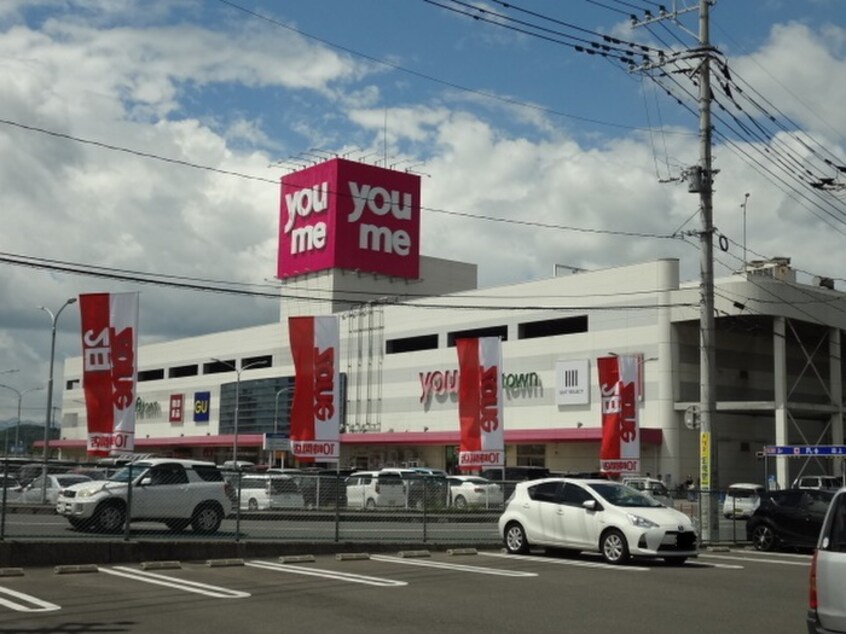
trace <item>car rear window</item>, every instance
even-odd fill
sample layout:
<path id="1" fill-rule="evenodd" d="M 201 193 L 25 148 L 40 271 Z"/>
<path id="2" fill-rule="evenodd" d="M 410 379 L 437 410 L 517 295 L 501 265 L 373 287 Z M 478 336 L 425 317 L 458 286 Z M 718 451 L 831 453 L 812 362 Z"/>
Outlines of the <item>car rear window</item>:
<path id="1" fill-rule="evenodd" d="M 402 478 L 399 474 L 391 473 L 378 473 L 378 479 L 381 484 L 390 484 L 402 485 Z"/>
<path id="2" fill-rule="evenodd" d="M 748 498 L 757 497 L 760 493 L 758 489 L 740 488 L 729 488 L 728 493 L 729 497 L 740 498 Z"/>
<path id="3" fill-rule="evenodd" d="M 213 465 L 194 465 L 193 469 L 202 480 L 210 482 L 221 482 L 224 480 L 223 475 L 217 467 Z"/>
<path id="4" fill-rule="evenodd" d="M 271 494 L 284 494 L 299 493 L 299 487 L 295 480 L 287 478 L 281 479 L 272 478 L 271 481 Z"/>

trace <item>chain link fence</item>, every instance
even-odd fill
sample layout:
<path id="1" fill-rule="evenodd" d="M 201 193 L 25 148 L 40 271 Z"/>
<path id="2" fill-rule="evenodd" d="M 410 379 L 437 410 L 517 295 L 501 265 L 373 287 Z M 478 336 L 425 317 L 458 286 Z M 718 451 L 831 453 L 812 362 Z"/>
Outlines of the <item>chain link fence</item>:
<path id="1" fill-rule="evenodd" d="M 497 520 L 516 482 L 490 482 L 482 479 L 406 473 L 394 470 L 347 473 L 325 470 L 272 469 L 265 471 L 222 470 L 207 463 L 164 459 L 151 459 L 105 469 L 88 463 L 33 463 L 16 466 L 5 460 L 2 497 L 0 501 L 0 540 L 27 539 L 112 539 L 139 540 L 174 539 L 291 541 L 472 543 L 499 545 Z M 706 495 L 716 516 L 707 541 L 738 544 L 747 542 L 746 521 L 753 508 L 745 501 L 732 497 L 726 504 L 726 491 L 693 490 L 674 492 L 672 499 L 660 501 L 690 516 L 701 537 Z"/>

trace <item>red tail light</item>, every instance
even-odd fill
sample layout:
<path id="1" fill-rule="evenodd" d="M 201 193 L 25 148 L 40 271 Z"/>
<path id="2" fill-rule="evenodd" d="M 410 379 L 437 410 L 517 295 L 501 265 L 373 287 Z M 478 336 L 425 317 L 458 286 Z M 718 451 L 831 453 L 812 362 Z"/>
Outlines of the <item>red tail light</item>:
<path id="1" fill-rule="evenodd" d="M 816 610 L 818 606 L 816 580 L 817 550 L 815 549 L 812 557 L 809 578 L 809 609 Z"/>

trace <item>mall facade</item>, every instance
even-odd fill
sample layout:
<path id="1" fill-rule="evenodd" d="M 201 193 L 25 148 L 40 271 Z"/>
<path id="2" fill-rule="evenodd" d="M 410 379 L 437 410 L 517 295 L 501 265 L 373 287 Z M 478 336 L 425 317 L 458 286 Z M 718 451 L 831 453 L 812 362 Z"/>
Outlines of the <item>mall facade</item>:
<path id="1" fill-rule="evenodd" d="M 231 459 L 296 464 L 283 448 L 295 380 L 286 318 L 297 315 L 336 314 L 340 320 L 343 398 L 340 467 L 426 466 L 454 470 L 459 442 L 456 339 L 494 335 L 502 340 L 506 465 L 536 465 L 563 472 L 598 470 L 601 418 L 596 359 L 611 355 L 638 355 L 641 471 L 663 476 L 671 486 L 699 471 L 698 407 L 700 379 L 700 283 L 680 283 L 678 260 L 665 259 L 478 290 L 476 265 L 419 255 L 419 180 L 412 175 L 336 159 L 283 178 L 280 211 L 280 320 L 275 323 L 138 347 L 135 452 L 212 460 L 220 464 Z M 712 426 L 717 482 L 762 481 L 769 471 L 784 485 L 799 473 L 839 473 L 840 461 L 763 459 L 760 454 L 766 445 L 843 444 L 843 346 L 840 333 L 846 328 L 846 296 L 825 279 L 813 284 L 798 283 L 787 259 L 749 263 L 742 272 L 715 281 L 716 409 Z M 61 439 L 56 444 L 64 458 L 86 459 L 86 429 L 81 356 L 65 360 Z"/>

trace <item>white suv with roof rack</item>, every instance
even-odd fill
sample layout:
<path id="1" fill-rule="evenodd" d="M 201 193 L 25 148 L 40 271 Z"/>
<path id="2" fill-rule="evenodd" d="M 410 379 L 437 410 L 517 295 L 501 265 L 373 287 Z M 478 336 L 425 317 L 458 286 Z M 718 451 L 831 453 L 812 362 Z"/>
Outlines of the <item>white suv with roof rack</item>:
<path id="1" fill-rule="evenodd" d="M 205 534 L 216 532 L 220 526 L 222 519 L 232 513 L 235 496 L 232 488 L 224 479 L 222 473 L 214 463 L 199 461 L 156 458 L 131 462 L 108 479 L 78 484 L 65 488 L 59 492 L 56 507 L 57 513 L 65 517 L 74 528 L 109 533 L 120 531 L 126 523 L 128 513 L 130 521 L 161 521 L 174 531 L 181 531 L 190 525 L 195 532 Z"/>

